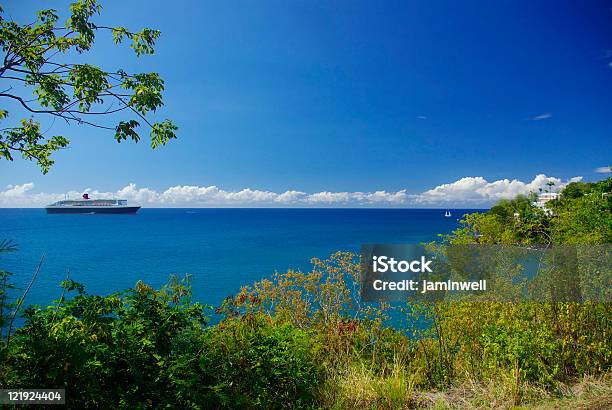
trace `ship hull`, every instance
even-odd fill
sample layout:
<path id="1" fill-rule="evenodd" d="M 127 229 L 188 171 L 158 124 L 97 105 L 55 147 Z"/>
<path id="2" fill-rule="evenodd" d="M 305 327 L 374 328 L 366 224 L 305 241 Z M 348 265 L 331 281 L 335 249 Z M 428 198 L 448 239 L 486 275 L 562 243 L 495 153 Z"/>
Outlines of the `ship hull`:
<path id="1" fill-rule="evenodd" d="M 140 206 L 133 206 L 111 207 L 92 207 L 81 206 L 77 207 L 45 207 L 47 214 L 135 214 L 140 208 Z"/>

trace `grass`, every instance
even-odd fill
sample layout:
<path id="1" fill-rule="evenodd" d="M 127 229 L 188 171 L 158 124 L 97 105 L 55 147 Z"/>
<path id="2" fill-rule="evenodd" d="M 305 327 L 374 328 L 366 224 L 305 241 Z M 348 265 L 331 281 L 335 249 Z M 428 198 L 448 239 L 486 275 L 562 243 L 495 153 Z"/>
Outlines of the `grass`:
<path id="1" fill-rule="evenodd" d="M 352 364 L 346 368 L 344 372 L 331 374 L 326 378 L 326 382 L 319 392 L 319 401 L 324 408 L 339 409 L 389 409 L 418 407 L 419 403 L 414 387 L 414 382 L 410 375 L 406 373 L 404 365 L 396 358 L 390 370 L 381 375 L 375 375 L 370 366 L 363 363 Z"/>
<path id="2" fill-rule="evenodd" d="M 561 409 L 563 408 L 581 410 L 579 409 L 608 409 L 612 408 L 612 376 L 608 373 L 606 376 L 598 378 L 585 376 L 580 382 L 570 386 L 562 386 L 562 397 L 546 400 L 532 407 L 543 410 L 554 409 Z"/>
<path id="3" fill-rule="evenodd" d="M 443 391 L 420 391 L 414 387 L 413 379 L 402 370 L 401 364 L 397 363 L 388 374 L 377 376 L 366 365 L 350 366 L 343 374 L 339 374 L 329 379 L 320 392 L 320 403 L 323 408 L 340 409 L 434 409 L 438 410 L 455 409 L 539 409 L 543 410 L 556 409 L 612 409 L 612 373 L 600 377 L 586 376 L 572 385 L 559 384 L 555 392 L 551 392 L 536 386 L 523 383 L 518 387 L 512 374 L 485 382 L 466 382 L 459 386 L 455 386 Z"/>

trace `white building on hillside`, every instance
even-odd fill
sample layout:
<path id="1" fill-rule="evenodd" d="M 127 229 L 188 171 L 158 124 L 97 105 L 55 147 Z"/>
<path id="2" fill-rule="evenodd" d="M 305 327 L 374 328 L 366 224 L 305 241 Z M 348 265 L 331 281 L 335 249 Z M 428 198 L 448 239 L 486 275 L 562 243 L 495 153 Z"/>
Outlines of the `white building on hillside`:
<path id="1" fill-rule="evenodd" d="M 538 195 L 537 199 L 533 204 L 538 207 L 542 209 L 545 209 L 545 204 L 551 200 L 555 200 L 559 198 L 559 193 L 550 192 L 546 192 Z"/>

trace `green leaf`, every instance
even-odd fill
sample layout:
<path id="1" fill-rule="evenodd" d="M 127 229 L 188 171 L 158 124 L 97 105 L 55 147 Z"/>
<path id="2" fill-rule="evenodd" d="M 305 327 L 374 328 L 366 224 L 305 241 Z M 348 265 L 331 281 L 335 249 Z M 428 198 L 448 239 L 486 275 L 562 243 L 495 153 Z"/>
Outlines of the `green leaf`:
<path id="1" fill-rule="evenodd" d="M 140 138 L 135 129 L 137 127 L 140 125 L 138 121 L 134 120 L 127 121 L 121 121 L 115 129 L 115 138 L 119 143 L 123 140 L 127 140 L 129 138 L 136 142 L 138 142 Z"/>
<path id="2" fill-rule="evenodd" d="M 162 122 L 153 124 L 151 132 L 151 147 L 154 149 L 160 145 L 164 145 L 170 140 L 176 138 L 176 131 L 179 128 L 173 124 L 168 118 Z"/>

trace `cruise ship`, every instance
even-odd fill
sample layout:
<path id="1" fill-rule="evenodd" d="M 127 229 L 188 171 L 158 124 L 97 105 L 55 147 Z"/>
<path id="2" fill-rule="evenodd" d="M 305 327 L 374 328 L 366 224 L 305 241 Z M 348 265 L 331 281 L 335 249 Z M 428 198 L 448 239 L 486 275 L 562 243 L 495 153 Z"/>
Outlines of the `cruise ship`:
<path id="1" fill-rule="evenodd" d="M 127 200 L 121 199 L 91 199 L 86 192 L 82 197 L 84 199 L 70 200 L 69 199 L 58 201 L 45 207 L 47 213 L 50 214 L 68 213 L 89 214 L 135 214 L 140 208 L 140 206 L 128 206 Z"/>

